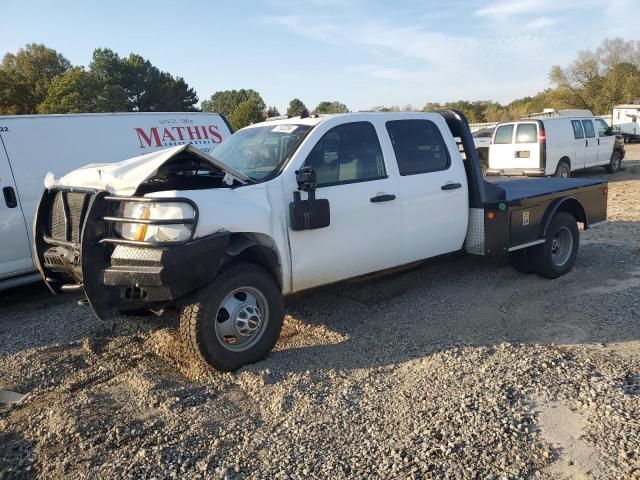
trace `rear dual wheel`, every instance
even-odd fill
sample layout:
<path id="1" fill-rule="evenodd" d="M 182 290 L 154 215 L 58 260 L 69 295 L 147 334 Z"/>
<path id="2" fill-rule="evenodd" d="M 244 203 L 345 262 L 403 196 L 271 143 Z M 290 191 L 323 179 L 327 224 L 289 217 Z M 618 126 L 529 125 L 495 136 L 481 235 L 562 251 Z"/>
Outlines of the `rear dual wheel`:
<path id="1" fill-rule="evenodd" d="M 510 262 L 515 269 L 523 273 L 535 273 L 547 278 L 557 278 L 569 272 L 574 265 L 579 247 L 579 233 L 576 220 L 571 214 L 564 212 L 558 212 L 554 216 L 547 230 L 544 243 L 514 252 L 510 253 Z"/>

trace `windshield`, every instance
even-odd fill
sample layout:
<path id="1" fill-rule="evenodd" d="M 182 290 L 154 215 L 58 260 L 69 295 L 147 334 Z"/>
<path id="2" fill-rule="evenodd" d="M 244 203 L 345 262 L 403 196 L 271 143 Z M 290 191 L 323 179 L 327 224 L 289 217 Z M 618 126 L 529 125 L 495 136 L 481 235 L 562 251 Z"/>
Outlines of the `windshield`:
<path id="1" fill-rule="evenodd" d="M 312 127 L 308 125 L 280 124 L 243 129 L 233 134 L 214 150 L 213 154 L 216 159 L 246 175 L 257 182 L 262 181 L 270 177 L 293 152 Z"/>

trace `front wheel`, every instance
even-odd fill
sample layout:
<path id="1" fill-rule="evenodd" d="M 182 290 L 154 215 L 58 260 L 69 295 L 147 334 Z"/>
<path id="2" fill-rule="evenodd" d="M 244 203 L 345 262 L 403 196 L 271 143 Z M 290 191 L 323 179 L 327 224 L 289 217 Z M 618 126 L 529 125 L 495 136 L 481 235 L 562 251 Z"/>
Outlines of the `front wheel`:
<path id="1" fill-rule="evenodd" d="M 212 284 L 193 294 L 181 308 L 179 326 L 181 338 L 186 349 L 196 358 L 219 370 L 226 371 L 233 371 L 245 365 L 263 359 L 276 343 L 282 327 L 284 315 L 283 297 L 274 278 L 262 268 L 254 264 L 238 263 L 224 267 Z"/>
<path id="2" fill-rule="evenodd" d="M 608 173 L 615 173 L 619 171 L 621 167 L 622 161 L 622 156 L 620 152 L 618 151 L 614 151 L 611 158 L 610 162 L 605 168 Z"/>
<path id="3" fill-rule="evenodd" d="M 547 230 L 545 237 L 545 243 L 530 248 L 530 260 L 535 269 L 536 273 L 547 278 L 557 278 L 569 272 L 572 268 L 575 262 L 579 246 L 579 233 L 576 220 L 571 214 L 564 212 L 560 212 L 555 214 Z"/>

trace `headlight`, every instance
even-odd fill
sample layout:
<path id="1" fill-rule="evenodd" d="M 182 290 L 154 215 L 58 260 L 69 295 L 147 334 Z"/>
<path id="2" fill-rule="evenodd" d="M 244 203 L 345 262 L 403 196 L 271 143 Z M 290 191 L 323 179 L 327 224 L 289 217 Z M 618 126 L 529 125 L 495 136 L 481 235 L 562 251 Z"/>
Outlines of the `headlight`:
<path id="1" fill-rule="evenodd" d="M 123 202 L 119 213 L 119 217 L 131 219 L 152 221 L 148 223 L 116 223 L 116 232 L 124 239 L 140 241 L 167 242 L 183 241 L 188 240 L 195 225 L 195 212 L 192 206 L 187 203 L 179 202 Z M 162 221 L 162 225 L 154 224 L 153 221 Z M 170 222 L 175 219 L 175 223 Z"/>

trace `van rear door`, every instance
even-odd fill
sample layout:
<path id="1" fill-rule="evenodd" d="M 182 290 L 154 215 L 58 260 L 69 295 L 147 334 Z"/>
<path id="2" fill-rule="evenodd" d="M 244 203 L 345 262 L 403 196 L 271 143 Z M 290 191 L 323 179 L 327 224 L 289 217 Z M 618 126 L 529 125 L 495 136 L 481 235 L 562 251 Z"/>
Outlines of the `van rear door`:
<path id="1" fill-rule="evenodd" d="M 533 121 L 531 122 L 520 122 L 508 124 L 504 124 L 497 127 L 490 149 L 489 162 L 490 169 L 500 170 L 507 174 L 511 170 L 515 171 L 520 170 L 528 170 L 541 168 L 541 150 L 539 140 L 539 129 L 538 122 Z"/>
<path id="2" fill-rule="evenodd" d="M 34 267 L 31 254 L 30 243 L 26 224 L 12 171 L 1 134 L 0 135 L 0 188 L 1 192 L 0 203 L 0 279 L 32 271 Z"/>

